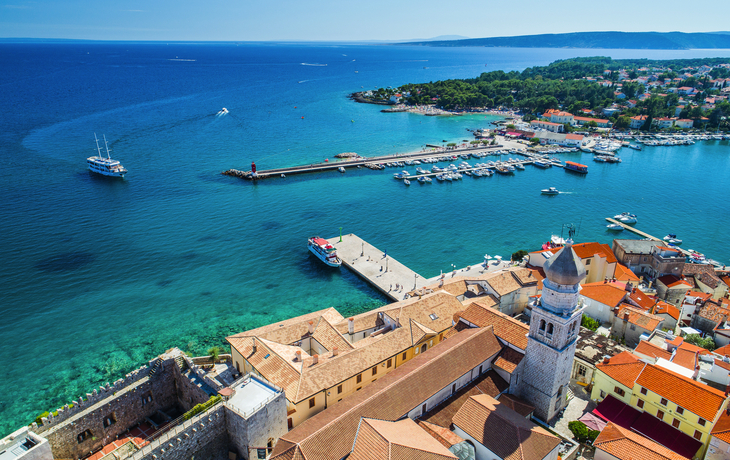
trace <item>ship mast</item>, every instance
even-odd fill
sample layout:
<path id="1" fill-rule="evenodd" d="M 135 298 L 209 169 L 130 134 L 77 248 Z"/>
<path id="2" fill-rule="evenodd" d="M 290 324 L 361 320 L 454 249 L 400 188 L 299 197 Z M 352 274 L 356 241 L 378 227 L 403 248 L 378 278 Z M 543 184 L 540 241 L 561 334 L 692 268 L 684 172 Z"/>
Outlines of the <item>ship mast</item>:
<path id="1" fill-rule="evenodd" d="M 97 144 L 98 158 L 102 159 L 101 158 L 101 152 L 98 140 L 96 133 L 93 134 L 95 134 L 96 146 Z"/>
<path id="2" fill-rule="evenodd" d="M 109 152 L 107 140 L 106 141 L 105 135 L 103 135 L 105 143 L 105 146 L 107 154 L 108 159 L 110 159 L 110 154 Z"/>

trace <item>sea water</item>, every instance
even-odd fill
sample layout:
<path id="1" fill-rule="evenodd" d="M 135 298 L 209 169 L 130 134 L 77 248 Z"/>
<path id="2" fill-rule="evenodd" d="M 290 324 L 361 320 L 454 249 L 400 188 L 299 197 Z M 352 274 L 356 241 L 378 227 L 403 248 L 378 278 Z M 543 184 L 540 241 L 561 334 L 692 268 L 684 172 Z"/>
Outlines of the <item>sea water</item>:
<path id="1" fill-rule="evenodd" d="M 611 242 L 615 235 L 606 231 L 604 218 L 627 210 L 640 216 L 637 227 L 657 236 L 677 232 L 684 244 L 724 263 L 730 261 L 730 252 L 724 239 L 730 216 L 724 201 L 729 170 L 727 142 L 699 142 L 695 145 L 621 150 L 622 164 L 594 164 L 589 154 L 573 153 L 560 158 L 589 164 L 589 174 L 581 176 L 556 168 L 542 170 L 529 166 L 515 175 L 408 186 L 391 178 L 391 171 L 352 170 L 267 180 L 255 184 L 219 174 L 228 168 L 248 169 L 254 160 L 260 169 L 318 162 L 350 150 L 364 156 L 419 150 L 427 144 L 471 139 L 466 129 L 482 128 L 498 118 L 481 114 L 445 118 L 403 113 L 380 113 L 381 106 L 359 104 L 346 99 L 350 92 L 415 82 L 474 77 L 489 70 L 517 70 L 575 56 L 674 58 L 730 55 L 727 50 L 700 51 L 562 50 L 283 44 L 0 43 L 0 236 L 0 364 L 0 435 L 121 376 L 174 345 L 193 354 L 204 354 L 212 346 L 225 346 L 224 336 L 330 306 L 349 316 L 383 304 L 387 300 L 346 269 L 329 269 L 306 251 L 306 237 L 355 233 L 426 277 L 482 261 L 485 254 L 508 256 L 519 249 L 534 250 L 570 222 L 578 227 L 577 241 Z M 84 159 L 97 153 L 93 134 L 106 135 L 113 156 L 130 170 L 123 181 L 88 173 Z M 553 185 L 565 193 L 550 198 L 539 191 Z"/>

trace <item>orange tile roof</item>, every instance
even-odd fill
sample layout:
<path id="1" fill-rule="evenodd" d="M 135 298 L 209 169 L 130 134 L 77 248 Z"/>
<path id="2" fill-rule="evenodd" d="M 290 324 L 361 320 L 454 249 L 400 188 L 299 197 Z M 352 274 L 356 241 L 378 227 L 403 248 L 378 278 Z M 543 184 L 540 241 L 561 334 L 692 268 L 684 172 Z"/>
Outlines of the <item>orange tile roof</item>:
<path id="1" fill-rule="evenodd" d="M 715 348 L 714 353 L 715 353 L 722 356 L 726 356 L 730 357 L 730 344 L 716 349 Z"/>
<path id="2" fill-rule="evenodd" d="M 627 293 L 623 286 L 617 283 L 611 283 L 598 282 L 594 283 L 587 283 L 583 285 L 580 294 L 588 298 L 603 304 L 607 305 L 612 308 L 619 305 L 624 299 Z"/>
<path id="3" fill-rule="evenodd" d="M 411 419 L 407 418 L 395 422 L 364 418 L 362 419 L 356 435 L 352 453 L 347 459 L 354 460 L 377 460 L 386 459 L 409 460 L 413 459 L 436 460 L 456 459 L 458 458 Z"/>
<path id="4" fill-rule="evenodd" d="M 658 315 L 666 314 L 676 320 L 679 320 L 681 312 L 678 308 L 673 305 L 663 301 L 658 301 L 656 305 L 653 308 L 653 314 Z"/>
<path id="5" fill-rule="evenodd" d="M 465 311 L 457 313 L 460 318 L 479 327 L 483 327 L 494 326 L 495 335 L 504 341 L 524 350 L 527 347 L 529 327 L 515 319 L 496 310 L 483 305 L 479 300 L 469 305 Z"/>
<path id="6" fill-rule="evenodd" d="M 619 310 L 618 317 L 621 320 L 627 312 L 629 316 L 628 322 L 641 328 L 650 331 L 655 330 L 663 320 L 663 318 L 648 313 L 640 309 L 626 303 L 622 303 Z"/>
<path id="7" fill-rule="evenodd" d="M 607 263 L 617 263 L 617 260 L 609 245 L 595 242 L 574 244 L 572 247 L 578 257 L 582 259 L 592 258 L 595 255 L 604 256 Z M 547 250 L 555 254 L 563 247 L 558 247 Z M 542 250 L 537 252 L 543 252 Z"/>
<path id="8" fill-rule="evenodd" d="M 633 388 L 634 383 L 639 376 L 646 365 L 646 363 L 640 361 L 637 356 L 629 352 L 623 352 L 611 358 L 608 364 L 598 363 L 596 368 L 614 380 L 629 388 Z"/>
<path id="9" fill-rule="evenodd" d="M 498 401 L 516 412 L 522 416 L 527 417 L 535 411 L 535 407 L 530 404 L 524 400 L 514 395 L 506 393 L 499 395 Z"/>
<path id="10" fill-rule="evenodd" d="M 422 420 L 417 423 L 421 428 L 448 449 L 452 446 L 459 443 L 464 442 L 464 439 L 460 437 L 447 428 Z"/>
<path id="11" fill-rule="evenodd" d="M 699 382 L 654 365 L 647 365 L 637 379 L 636 383 L 661 396 L 683 408 L 707 420 L 712 421 L 724 403 L 724 393 Z"/>
<path id="12" fill-rule="evenodd" d="M 673 363 L 683 367 L 694 371 L 696 366 L 698 365 L 697 358 L 697 354 L 694 352 L 680 347 L 675 350 L 674 356 L 671 360 Z"/>
<path id="13" fill-rule="evenodd" d="M 660 282 L 669 288 L 679 287 L 680 286 L 689 287 L 693 286 L 688 282 L 680 278 L 675 275 L 665 275 L 658 278 L 657 281 Z"/>
<path id="14" fill-rule="evenodd" d="M 661 445 L 632 431 L 609 422 L 596 439 L 592 445 L 597 449 L 603 451 L 617 459 L 624 460 L 690 460 L 685 457 L 680 455 Z"/>
<path id="15" fill-rule="evenodd" d="M 638 289 L 634 288 L 632 292 L 629 297 L 634 303 L 644 310 L 649 310 L 655 304 L 656 300 L 648 296 Z"/>
<path id="16" fill-rule="evenodd" d="M 726 410 L 718 420 L 712 430 L 711 434 L 721 440 L 727 443 L 730 443 L 730 415 Z"/>
<path id="17" fill-rule="evenodd" d="M 516 368 L 522 360 L 524 358 L 524 354 L 517 351 L 509 347 L 505 347 L 499 354 L 495 360 L 493 365 L 511 374 Z"/>
<path id="18" fill-rule="evenodd" d="M 561 440 L 488 395 L 477 395 L 469 398 L 453 418 L 453 423 L 500 458 L 507 460 L 523 460 L 541 459 L 547 456 L 560 445 Z"/>
<path id="19" fill-rule="evenodd" d="M 698 316 L 709 320 L 718 323 L 725 321 L 730 317 L 730 310 L 717 305 L 712 302 L 705 302 L 705 304 L 699 309 Z"/>
<path id="20" fill-rule="evenodd" d="M 643 340 L 641 340 L 635 349 L 635 353 L 655 358 L 662 358 L 670 361 L 672 357 L 672 353 L 650 342 Z"/>
<path id="21" fill-rule="evenodd" d="M 619 281 L 627 281 L 638 282 L 639 280 L 638 276 L 635 275 L 631 270 L 619 263 L 617 263 L 615 268 L 614 277 Z"/>

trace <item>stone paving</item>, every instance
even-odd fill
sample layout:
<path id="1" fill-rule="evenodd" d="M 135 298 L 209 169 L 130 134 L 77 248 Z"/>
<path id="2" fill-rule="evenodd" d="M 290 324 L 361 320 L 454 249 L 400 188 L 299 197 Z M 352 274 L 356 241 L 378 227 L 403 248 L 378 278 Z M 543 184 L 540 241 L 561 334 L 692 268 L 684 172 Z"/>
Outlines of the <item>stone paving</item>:
<path id="1" fill-rule="evenodd" d="M 569 422 L 577 420 L 586 413 L 591 411 L 597 407 L 596 403 L 590 400 L 590 395 L 583 386 L 570 382 L 570 389 L 574 392 L 574 396 L 568 404 L 559 418 L 550 423 L 551 428 L 565 438 L 575 441 L 572 433 L 568 427 Z M 593 452 L 587 448 L 583 454 L 576 457 L 578 459 L 582 458 L 589 459 L 593 459 Z M 581 448 L 577 449 L 580 453 Z"/>

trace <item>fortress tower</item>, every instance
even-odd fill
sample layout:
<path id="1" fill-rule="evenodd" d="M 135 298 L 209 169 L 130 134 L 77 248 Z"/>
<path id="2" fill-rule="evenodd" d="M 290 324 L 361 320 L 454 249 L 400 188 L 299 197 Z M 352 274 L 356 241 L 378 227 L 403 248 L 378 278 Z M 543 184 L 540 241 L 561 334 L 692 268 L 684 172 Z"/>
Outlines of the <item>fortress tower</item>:
<path id="1" fill-rule="evenodd" d="M 586 269 L 572 248 L 572 241 L 568 240 L 565 246 L 545 263 L 544 268 L 546 276 L 541 299 L 533 306 L 520 391 L 522 397 L 536 407 L 535 415 L 545 421 L 549 421 L 566 406 L 566 398 L 583 309 L 579 294 L 581 288 L 579 283 L 586 277 Z"/>

